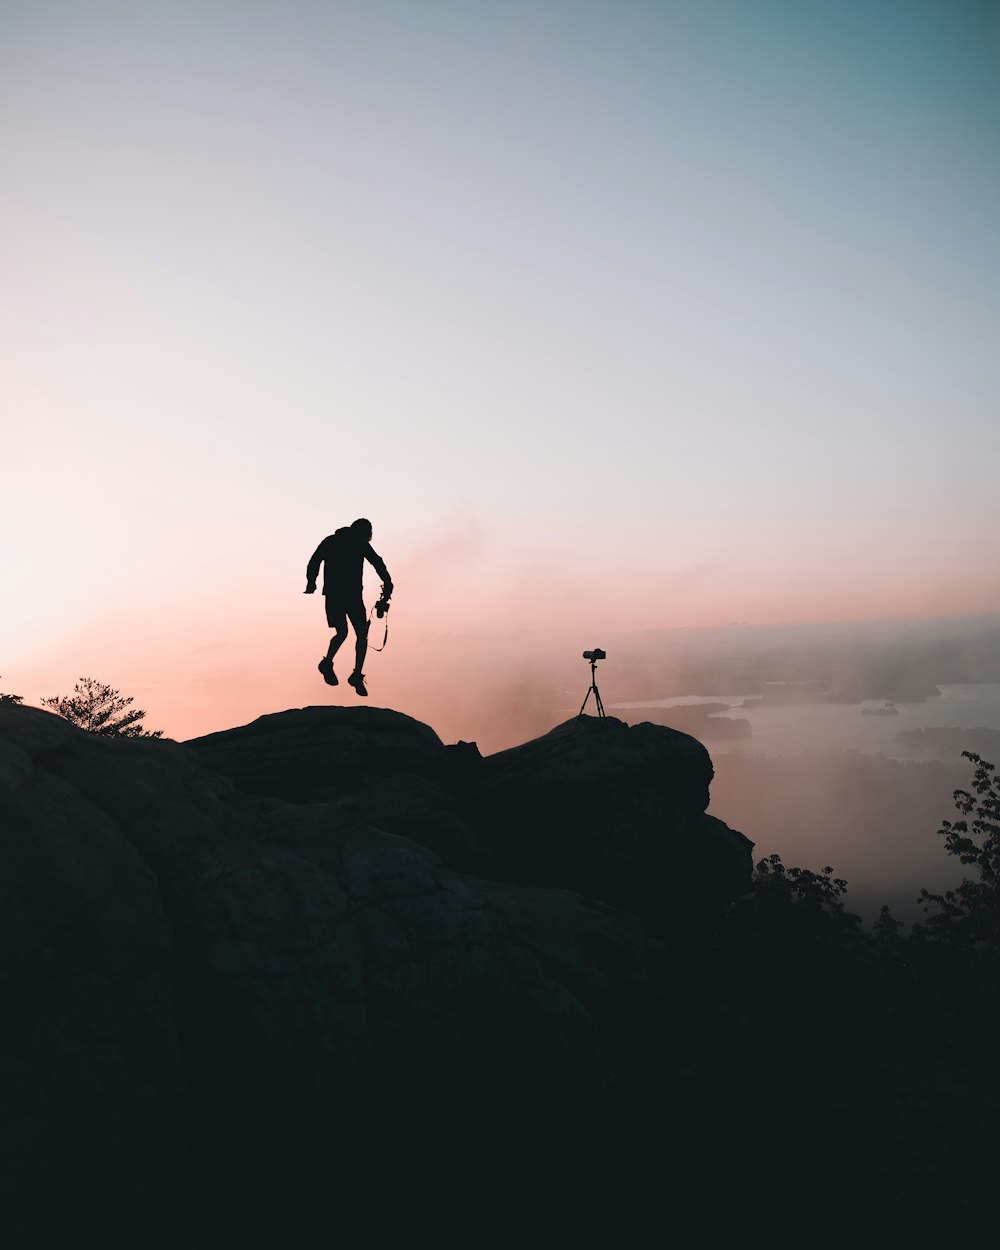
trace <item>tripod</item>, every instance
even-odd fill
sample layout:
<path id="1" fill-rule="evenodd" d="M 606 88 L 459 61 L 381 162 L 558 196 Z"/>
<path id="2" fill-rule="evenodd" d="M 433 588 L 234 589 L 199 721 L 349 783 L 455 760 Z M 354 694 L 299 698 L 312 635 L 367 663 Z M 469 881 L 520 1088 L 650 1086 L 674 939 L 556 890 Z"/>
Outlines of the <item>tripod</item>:
<path id="1" fill-rule="evenodd" d="M 591 674 L 591 684 L 586 694 L 575 724 L 574 730 L 582 717 L 586 706 L 591 694 L 595 697 L 598 718 L 605 718 L 606 714 L 599 690 L 596 681 L 596 670 L 597 658 L 590 658 Z"/>

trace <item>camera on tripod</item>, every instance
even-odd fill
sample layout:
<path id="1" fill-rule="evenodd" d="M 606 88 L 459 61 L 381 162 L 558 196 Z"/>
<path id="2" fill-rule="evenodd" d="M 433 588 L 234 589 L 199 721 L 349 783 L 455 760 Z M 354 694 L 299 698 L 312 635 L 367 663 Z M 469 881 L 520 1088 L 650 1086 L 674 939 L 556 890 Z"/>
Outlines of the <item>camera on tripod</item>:
<path id="1" fill-rule="evenodd" d="M 575 732 L 583 717 L 584 711 L 591 694 L 594 696 L 598 718 L 603 721 L 606 715 L 601 696 L 596 683 L 596 665 L 598 661 L 606 658 L 607 654 L 605 650 L 600 648 L 593 648 L 582 653 L 584 659 L 590 661 L 591 671 L 591 683 L 583 702 L 572 732 Z"/>

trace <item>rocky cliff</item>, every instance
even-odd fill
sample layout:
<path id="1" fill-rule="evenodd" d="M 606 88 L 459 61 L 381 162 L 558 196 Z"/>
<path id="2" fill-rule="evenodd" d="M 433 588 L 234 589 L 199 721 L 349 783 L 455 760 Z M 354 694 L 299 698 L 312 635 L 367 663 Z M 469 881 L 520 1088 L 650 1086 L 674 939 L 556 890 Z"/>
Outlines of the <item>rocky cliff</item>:
<path id="1" fill-rule="evenodd" d="M 202 760 L 249 794 L 270 795 L 297 803 L 334 802 L 339 809 L 433 849 L 449 866 L 519 885 L 564 887 L 640 915 L 647 929 L 680 933 L 701 917 L 710 923 L 719 907 L 749 888 L 751 842 L 706 813 L 713 770 L 709 754 L 698 740 L 666 727 L 586 717 L 563 724 L 541 738 L 483 759 L 471 743 L 446 748 L 430 728 L 396 712 L 374 708 L 337 709 L 316 707 L 264 716 L 251 724 L 188 742 Z"/>
<path id="2" fill-rule="evenodd" d="M 427 726 L 381 708 L 305 708 L 187 743 L 96 738 L 34 708 L 0 707 L 0 856 L 3 1011 L 0 1027 L 4 1146 L 3 1213 L 13 1244 L 186 1247 L 284 1239 L 295 1246 L 326 1221 L 372 1228 L 382 1220 L 367 1205 L 388 1186 L 404 1208 L 426 1199 L 429 1154 L 461 1175 L 460 1190 L 471 1195 L 517 1136 L 521 1158 L 543 1160 L 546 1125 L 577 1141 L 632 1099 L 650 1071 L 670 1065 L 669 1006 L 662 968 L 693 932 L 706 933 L 726 902 L 749 886 L 749 842 L 705 813 L 712 764 L 699 742 L 663 727 L 588 721 L 484 760 L 473 747 L 447 748 Z"/>

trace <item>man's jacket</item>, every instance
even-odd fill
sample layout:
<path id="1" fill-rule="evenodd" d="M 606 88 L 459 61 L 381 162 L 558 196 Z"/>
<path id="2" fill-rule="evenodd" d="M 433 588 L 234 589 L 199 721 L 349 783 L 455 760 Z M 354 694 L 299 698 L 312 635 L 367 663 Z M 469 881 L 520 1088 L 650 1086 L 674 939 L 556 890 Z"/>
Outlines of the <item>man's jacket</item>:
<path id="1" fill-rule="evenodd" d="M 367 559 L 384 583 L 391 585 L 391 579 L 384 563 L 368 542 L 361 540 L 348 526 L 323 539 L 310 559 L 307 568 L 307 583 L 310 587 L 316 584 L 320 563 L 324 565 L 323 595 L 347 599 L 362 598 L 363 562 Z"/>

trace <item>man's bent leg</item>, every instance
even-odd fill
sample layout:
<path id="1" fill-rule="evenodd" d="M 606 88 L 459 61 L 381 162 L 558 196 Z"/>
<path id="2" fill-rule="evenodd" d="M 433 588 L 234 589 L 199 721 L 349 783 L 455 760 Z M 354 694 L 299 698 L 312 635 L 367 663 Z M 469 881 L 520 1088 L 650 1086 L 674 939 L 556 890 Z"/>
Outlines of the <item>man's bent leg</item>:
<path id="1" fill-rule="evenodd" d="M 355 671 L 346 679 L 360 697 L 366 697 L 368 693 L 364 683 L 364 676 L 362 668 L 367 650 L 368 622 L 362 601 L 347 607 L 347 613 L 354 628 L 356 636 L 356 656 Z"/>
<path id="2" fill-rule="evenodd" d="M 331 638 L 328 648 L 326 657 L 328 661 L 332 661 L 334 657 L 340 648 L 347 639 L 348 633 L 346 628 L 342 631 L 337 631 Z"/>
<path id="3" fill-rule="evenodd" d="M 362 673 L 365 658 L 367 653 L 369 624 L 363 603 L 353 605 L 346 610 L 356 635 L 356 659 L 354 672 L 357 676 Z"/>
<path id="4" fill-rule="evenodd" d="M 348 636 L 346 612 L 328 596 L 326 602 L 326 612 L 328 624 L 336 630 L 331 639 L 325 657 L 319 662 L 318 669 L 327 684 L 333 686 L 339 684 L 333 668 L 333 658 Z"/>
<path id="5" fill-rule="evenodd" d="M 332 598 L 326 597 L 326 612 L 328 624 L 336 631 L 330 641 L 327 653 L 326 660 L 330 663 L 348 636 L 347 613 L 344 607 L 334 602 Z"/>

